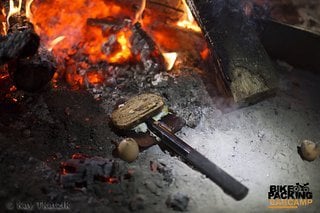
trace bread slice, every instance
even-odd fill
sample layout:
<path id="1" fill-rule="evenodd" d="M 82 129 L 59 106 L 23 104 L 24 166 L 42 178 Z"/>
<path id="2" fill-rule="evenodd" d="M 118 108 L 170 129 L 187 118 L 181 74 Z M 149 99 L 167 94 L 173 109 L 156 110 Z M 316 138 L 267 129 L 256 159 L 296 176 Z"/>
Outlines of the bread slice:
<path id="1" fill-rule="evenodd" d="M 114 111 L 111 116 L 111 119 L 114 126 L 120 129 L 130 129 L 143 122 L 147 119 L 160 113 L 165 104 L 163 99 L 161 96 L 154 94 L 148 93 L 146 94 L 142 94 L 131 98 L 123 104 L 119 106 L 119 108 Z"/>

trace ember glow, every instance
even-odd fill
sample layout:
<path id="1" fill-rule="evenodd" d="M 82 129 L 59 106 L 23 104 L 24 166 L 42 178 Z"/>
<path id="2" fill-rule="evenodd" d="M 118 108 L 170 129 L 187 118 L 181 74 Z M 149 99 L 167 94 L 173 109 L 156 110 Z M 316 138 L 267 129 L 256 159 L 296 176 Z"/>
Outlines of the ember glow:
<path id="1" fill-rule="evenodd" d="M 116 1 L 112 0 L 108 1 L 100 0 L 93 1 L 81 0 L 74 1 L 58 0 L 10 0 L 10 9 L 6 16 L 7 22 L 12 15 L 20 13 L 28 18 L 33 25 L 36 32 L 41 38 L 42 45 L 52 52 L 58 62 L 58 73 L 54 77 L 55 88 L 57 80 L 62 77 L 74 88 L 78 88 L 84 85 L 97 85 L 101 84 L 109 78 L 106 74 L 108 65 L 119 65 L 131 63 L 140 63 L 141 56 L 133 52 L 131 45 L 133 32 L 131 27 L 136 23 L 140 23 L 146 32 L 150 29 L 156 29 L 154 23 L 150 21 L 150 17 L 144 16 L 144 13 L 150 3 L 146 0 L 132 1 Z M 174 68 L 175 62 L 179 55 L 181 45 L 176 45 L 179 41 L 172 42 L 172 37 L 168 33 L 162 32 L 163 28 L 149 34 L 162 51 L 162 44 L 170 48 L 164 48 L 161 53 L 165 62 L 166 71 Z M 183 14 L 180 19 L 168 24 L 173 28 L 179 29 L 183 28 L 197 33 L 201 31 L 194 19 L 184 0 L 182 0 L 183 9 L 179 8 L 179 12 Z M 153 18 L 157 19 L 157 14 L 153 14 Z M 99 67 L 102 62 L 105 66 Z"/>
<path id="2" fill-rule="evenodd" d="M 41 37 L 48 48 L 53 48 L 57 57 L 65 58 L 66 51 L 70 49 L 81 49 L 81 53 L 90 57 L 93 62 L 103 61 L 114 62 L 124 62 L 129 59 L 131 55 L 128 51 L 129 46 L 128 35 L 123 32 L 116 33 L 107 31 L 111 29 L 103 29 L 98 26 L 100 21 L 107 17 L 117 17 L 122 18 L 123 15 L 128 14 L 120 6 L 102 1 L 90 1 L 82 0 L 76 1 L 54 0 L 43 1 L 35 0 L 32 6 L 33 17 L 32 18 L 32 22 L 37 26 L 36 31 Z M 101 51 L 101 46 L 110 40 L 110 36 L 116 36 L 117 38 L 115 42 L 120 46 L 117 50 L 117 53 L 113 52 L 109 55 L 105 54 Z M 97 26 L 94 25 L 90 26 L 87 23 L 89 19 L 96 20 Z"/>

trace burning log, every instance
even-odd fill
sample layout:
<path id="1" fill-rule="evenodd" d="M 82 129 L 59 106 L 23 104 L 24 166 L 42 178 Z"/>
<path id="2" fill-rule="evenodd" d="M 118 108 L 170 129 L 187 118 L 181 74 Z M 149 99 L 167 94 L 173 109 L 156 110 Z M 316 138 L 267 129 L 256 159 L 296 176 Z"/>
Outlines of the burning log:
<path id="1" fill-rule="evenodd" d="M 35 33 L 33 24 L 28 20 L 25 14 L 16 13 L 16 14 L 11 15 L 7 18 L 8 26 L 7 36 L 1 39 L 0 48 L 0 64 L 3 64 L 15 59 L 29 57 L 37 53 L 40 43 L 40 37 Z"/>
<path id="2" fill-rule="evenodd" d="M 248 19 L 244 14 L 239 2 L 230 0 L 226 1 L 202 1 L 186 0 L 202 30 L 208 42 L 212 54 L 219 58 L 218 64 L 220 68 L 218 75 L 223 75 L 225 80 L 224 82 L 230 88 L 234 101 L 241 105 L 245 105 L 254 103 L 274 93 L 276 86 L 276 78 L 274 68 L 265 50 L 257 37 L 254 27 L 250 25 Z"/>
<path id="3" fill-rule="evenodd" d="M 0 65 L 2 65 L 16 59 L 21 58 L 25 58 L 34 55 L 37 51 L 40 43 L 40 39 L 39 37 L 34 31 L 30 30 L 25 30 L 23 31 L 18 31 L 14 33 L 9 33 L 8 36 L 7 36 L 0 38 Z"/>
<path id="4" fill-rule="evenodd" d="M 132 28 L 133 34 L 131 38 L 132 50 L 134 55 L 140 56 L 142 62 L 144 67 L 147 72 L 152 72 L 157 73 L 157 72 L 165 70 L 165 64 L 164 59 L 157 45 L 156 44 L 148 34 L 142 29 L 140 24 L 136 23 Z"/>
<path id="5" fill-rule="evenodd" d="M 29 20 L 27 16 L 27 12 L 20 11 L 9 15 L 7 19 L 8 25 L 8 32 L 7 36 L 2 38 L 0 44 L 0 64 L 8 63 L 8 70 L 9 74 L 17 88 L 30 92 L 33 92 L 38 90 L 45 86 L 52 78 L 56 69 L 55 58 L 44 48 L 39 49 L 40 43 L 40 38 L 34 30 L 34 26 Z"/>
<path id="6" fill-rule="evenodd" d="M 10 76 L 14 82 L 17 88 L 30 92 L 34 92 L 39 90 L 45 86 L 52 79 L 56 69 L 56 63 L 55 59 L 51 53 L 41 46 L 38 51 L 34 56 L 26 58 L 20 59 L 15 60 L 8 64 L 8 68 Z"/>

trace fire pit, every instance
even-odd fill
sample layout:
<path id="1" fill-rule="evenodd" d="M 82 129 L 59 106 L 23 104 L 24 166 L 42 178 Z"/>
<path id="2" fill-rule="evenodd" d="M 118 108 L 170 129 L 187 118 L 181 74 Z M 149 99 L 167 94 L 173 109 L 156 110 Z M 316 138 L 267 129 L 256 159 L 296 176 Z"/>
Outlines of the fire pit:
<path id="1" fill-rule="evenodd" d="M 17 211 L 22 210 L 59 210 L 85 212 L 125 212 L 129 211 L 158 212 L 188 211 L 192 212 L 231 211 L 265 211 L 269 208 L 285 208 L 267 197 L 273 186 L 292 185 L 307 186 L 314 198 L 290 207 L 313 212 L 320 207 L 316 200 L 319 193 L 318 173 L 319 159 L 309 162 L 300 157 L 296 147 L 306 140 L 315 145 L 320 140 L 318 132 L 320 113 L 318 60 L 314 60 L 319 52 L 320 16 L 316 14 L 319 4 L 315 1 L 305 2 L 301 0 L 267 1 L 243 1 L 147 0 L 135 1 L 121 0 L 73 1 L 51 0 L 10 0 L 1 2 L 0 77 L 0 175 L 0 209 Z M 159 120 L 163 132 L 156 137 L 150 130 L 115 128 L 110 115 L 133 97 L 140 94 L 155 94 L 164 99 L 166 115 Z M 201 153 L 201 158 L 216 165 L 249 190 L 235 200 L 222 191 L 228 187 L 214 175 L 220 171 L 211 172 L 211 180 L 190 165 L 186 165 L 170 146 L 155 146 L 160 135 L 167 133 L 173 138 L 185 141 L 196 153 Z M 134 143 L 134 157 L 127 159 L 121 155 L 119 145 L 123 141 Z M 190 161 L 203 170 L 208 167 L 201 165 L 197 159 Z M 298 49 L 291 47 L 296 40 Z M 306 27 L 310 32 L 296 27 Z"/>

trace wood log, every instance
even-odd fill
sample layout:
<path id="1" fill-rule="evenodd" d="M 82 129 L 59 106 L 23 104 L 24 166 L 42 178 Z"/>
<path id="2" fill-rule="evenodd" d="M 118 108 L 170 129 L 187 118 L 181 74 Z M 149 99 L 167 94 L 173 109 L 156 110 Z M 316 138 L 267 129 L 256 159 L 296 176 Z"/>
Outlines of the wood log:
<path id="1" fill-rule="evenodd" d="M 157 45 L 153 40 L 141 27 L 140 23 L 136 23 L 132 28 L 132 33 L 133 33 L 130 39 L 132 47 L 131 48 L 132 52 L 135 56 L 139 56 L 146 72 L 151 74 L 151 72 L 156 73 L 165 70 L 165 62 L 163 57 Z"/>
<path id="2" fill-rule="evenodd" d="M 264 48 L 257 37 L 254 27 L 250 25 L 248 18 L 244 15 L 239 1 L 229 0 L 225 1 L 215 0 L 211 1 L 201 0 L 187 0 L 188 5 L 200 26 L 206 38 L 212 54 L 219 59 L 219 70 L 218 74 L 223 76 L 224 82 L 219 82 L 227 84 L 232 94 L 234 101 L 240 105 L 246 105 L 255 103 L 274 93 L 277 85 L 277 80 L 274 68 Z"/>
<path id="3" fill-rule="evenodd" d="M 25 15 L 24 13 L 10 16 L 8 22 L 9 26 L 7 36 L 3 37 L 0 42 L 0 64 L 8 63 L 8 71 L 11 78 L 17 88 L 30 92 L 34 92 L 39 90 L 45 86 L 52 78 L 56 69 L 56 63 L 52 54 L 43 47 L 39 48 L 40 44 L 40 38 L 36 33 L 32 24 Z"/>
<path id="4" fill-rule="evenodd" d="M 32 30 L 25 30 L 23 31 L 17 31 L 13 33 L 10 33 L 6 36 L 0 38 L 0 65 L 2 65 L 16 59 L 21 58 L 25 58 L 34 55 L 37 51 L 40 43 L 40 39 L 38 35 Z"/>
<path id="5" fill-rule="evenodd" d="M 18 59 L 13 61 L 8 64 L 8 68 L 10 76 L 13 81 L 18 89 L 21 89 L 25 91 L 31 92 L 35 92 L 41 89 L 48 84 L 51 80 L 56 70 L 56 62 L 51 52 L 44 48 L 45 47 L 40 47 L 38 51 L 35 55 L 31 57 Z"/>

